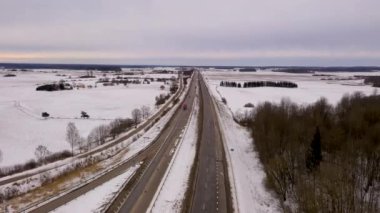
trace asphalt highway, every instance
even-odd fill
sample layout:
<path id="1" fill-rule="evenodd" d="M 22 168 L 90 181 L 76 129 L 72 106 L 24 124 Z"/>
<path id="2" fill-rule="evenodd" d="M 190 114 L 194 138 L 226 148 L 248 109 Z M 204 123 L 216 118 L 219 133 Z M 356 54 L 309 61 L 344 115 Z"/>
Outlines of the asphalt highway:
<path id="1" fill-rule="evenodd" d="M 187 104 L 187 108 L 185 111 L 182 106 L 174 116 L 172 121 L 171 121 L 166 129 L 162 132 L 156 142 L 161 145 L 150 161 L 144 172 L 128 194 L 122 195 L 124 194 L 119 195 L 119 198 L 115 200 L 115 204 L 106 212 L 146 212 L 146 211 L 156 192 L 173 156 L 176 146 L 179 141 L 179 137 L 182 133 L 190 117 L 192 108 L 196 95 L 196 91 L 199 74 L 195 72 L 191 86 L 183 104 Z"/>
<path id="2" fill-rule="evenodd" d="M 204 81 L 203 78 L 200 78 L 200 93 L 203 101 L 203 114 L 201 138 L 200 138 L 198 158 L 195 180 L 195 184 L 192 195 L 190 210 L 190 212 L 196 213 L 203 212 L 228 212 L 230 206 L 228 202 L 230 202 L 227 195 L 229 191 L 227 190 L 228 184 L 228 174 L 226 170 L 226 162 L 224 156 L 223 144 L 216 113 L 213 101 Z"/>

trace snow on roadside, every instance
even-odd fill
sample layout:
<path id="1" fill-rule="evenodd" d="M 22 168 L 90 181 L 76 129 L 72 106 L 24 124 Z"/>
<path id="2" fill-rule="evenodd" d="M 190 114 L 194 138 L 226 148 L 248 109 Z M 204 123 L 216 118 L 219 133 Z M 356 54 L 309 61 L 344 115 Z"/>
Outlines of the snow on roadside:
<path id="1" fill-rule="evenodd" d="M 223 139 L 226 152 L 226 156 L 228 164 L 230 181 L 232 186 L 232 190 L 235 208 L 237 208 L 237 212 L 280 212 L 280 206 L 278 201 L 266 188 L 264 184 L 265 176 L 261 163 L 253 146 L 253 142 L 248 131 L 236 123 L 234 121 L 231 113 L 226 106 L 221 101 L 217 101 L 219 96 L 217 92 L 209 89 L 214 97 L 217 105 L 217 113 L 219 118 L 219 122 L 223 135 Z"/>
<path id="2" fill-rule="evenodd" d="M 224 135 L 225 141 L 225 145 L 230 157 L 230 163 L 232 166 L 233 174 L 235 182 L 235 187 L 239 212 L 280 212 L 279 207 L 279 202 L 267 190 L 264 185 L 265 174 L 256 152 L 254 150 L 252 140 L 248 131 L 234 122 L 232 116 L 228 110 L 221 106 L 222 108 L 219 115 L 221 119 L 220 125 Z"/>
<path id="3" fill-rule="evenodd" d="M 180 212 L 181 210 L 182 203 L 185 197 L 185 193 L 187 189 L 188 185 L 188 181 L 191 170 L 192 164 L 193 164 L 196 152 L 196 146 L 198 130 L 197 129 L 199 107 L 198 102 L 198 92 L 196 98 L 194 102 L 194 110 L 190 118 L 177 149 L 168 169 L 154 197 L 147 212 Z"/>
<path id="4" fill-rule="evenodd" d="M 117 193 L 124 183 L 130 179 L 137 170 L 139 166 L 135 166 L 130 168 L 122 174 L 99 186 L 88 192 L 75 199 L 56 209 L 51 212 L 55 212 L 53 213 L 78 212 L 84 213 L 91 212 L 100 212 L 103 205 L 110 201 L 113 197 L 115 193 Z"/>

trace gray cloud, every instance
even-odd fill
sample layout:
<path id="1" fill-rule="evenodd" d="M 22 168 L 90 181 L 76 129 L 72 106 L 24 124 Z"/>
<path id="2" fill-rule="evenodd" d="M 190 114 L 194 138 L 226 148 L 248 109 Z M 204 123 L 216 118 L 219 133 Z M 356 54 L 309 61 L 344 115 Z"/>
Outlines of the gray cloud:
<path id="1" fill-rule="evenodd" d="M 253 65 L 257 64 L 278 65 L 380 65 L 380 14 L 377 10 L 380 6 L 380 0 L 265 0 L 194 0 L 190 1 L 168 0 L 142 0 L 138 1 L 108 0 L 68 0 L 64 1 L 50 0 L 3 0 L 0 4 L 0 61 L 71 62 L 137 63 L 150 64 L 236 64 Z"/>

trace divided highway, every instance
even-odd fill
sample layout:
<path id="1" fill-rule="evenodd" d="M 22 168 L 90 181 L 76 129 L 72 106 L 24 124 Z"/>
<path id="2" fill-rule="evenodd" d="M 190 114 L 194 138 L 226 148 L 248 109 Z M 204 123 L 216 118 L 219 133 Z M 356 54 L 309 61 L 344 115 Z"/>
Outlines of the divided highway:
<path id="1" fill-rule="evenodd" d="M 125 186 L 115 198 L 105 211 L 113 213 L 116 212 L 146 212 L 164 176 L 173 157 L 175 150 L 191 114 L 193 104 L 196 97 L 196 91 L 199 87 L 200 94 L 201 114 L 201 130 L 198 143 L 198 151 L 195 165 L 195 175 L 192 184 L 189 188 L 190 192 L 188 197 L 190 208 L 185 210 L 196 213 L 203 212 L 233 212 L 230 193 L 227 167 L 222 138 L 220 130 L 216 111 L 212 97 L 207 88 L 205 81 L 198 72 L 194 72 L 190 87 L 183 102 L 178 104 L 185 104 L 188 106 L 187 110 L 180 106 L 155 141 L 146 149 L 128 161 L 76 190 L 44 204 L 29 212 L 48 212 L 78 197 L 100 185 L 123 173 L 129 168 L 139 162 L 144 161 L 144 165 L 138 174 L 134 177 L 135 181 Z"/>

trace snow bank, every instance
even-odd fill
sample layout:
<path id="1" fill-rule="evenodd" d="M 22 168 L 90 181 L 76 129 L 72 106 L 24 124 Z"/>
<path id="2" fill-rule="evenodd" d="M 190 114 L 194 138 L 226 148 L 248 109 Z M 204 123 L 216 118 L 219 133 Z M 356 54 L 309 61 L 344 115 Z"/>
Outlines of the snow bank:
<path id="1" fill-rule="evenodd" d="M 117 193 L 124 183 L 128 181 L 132 177 L 136 170 L 137 170 L 138 166 L 135 166 L 128 169 L 127 171 L 120 175 L 101 185 L 77 198 L 58 208 L 51 212 L 57 213 L 76 212 L 86 213 L 95 212 L 100 212 L 103 205 L 110 201 L 116 192 Z"/>
<path id="2" fill-rule="evenodd" d="M 278 199 L 277 201 L 272 194 L 268 192 L 264 185 L 264 180 L 266 176 L 261 164 L 253 147 L 253 142 L 248 131 L 234 122 L 231 115 L 224 105 L 219 103 L 219 110 L 220 124 L 224 136 L 226 153 L 229 155 L 229 168 L 232 174 L 235 188 L 235 197 L 237 198 L 238 212 L 280 212 Z"/>
<path id="3" fill-rule="evenodd" d="M 233 195 L 234 203 L 234 207 L 237 212 L 280 212 L 280 206 L 278 200 L 265 188 L 264 181 L 266 176 L 261 164 L 253 147 L 253 142 L 248 131 L 234 122 L 232 115 L 226 105 L 219 101 L 216 101 L 219 124 L 221 129 L 228 166 L 231 185 L 231 191 Z M 212 95 L 218 99 L 219 95 L 216 90 L 212 90 Z"/>
<path id="4" fill-rule="evenodd" d="M 194 162 L 196 151 L 196 146 L 198 130 L 197 126 L 198 120 L 199 105 L 198 104 L 198 92 L 196 98 L 194 102 L 194 109 L 192 114 L 187 125 L 184 133 L 167 171 L 149 207 L 147 212 L 180 212 L 182 203 L 188 186 L 188 181 L 191 170 L 192 165 Z"/>

